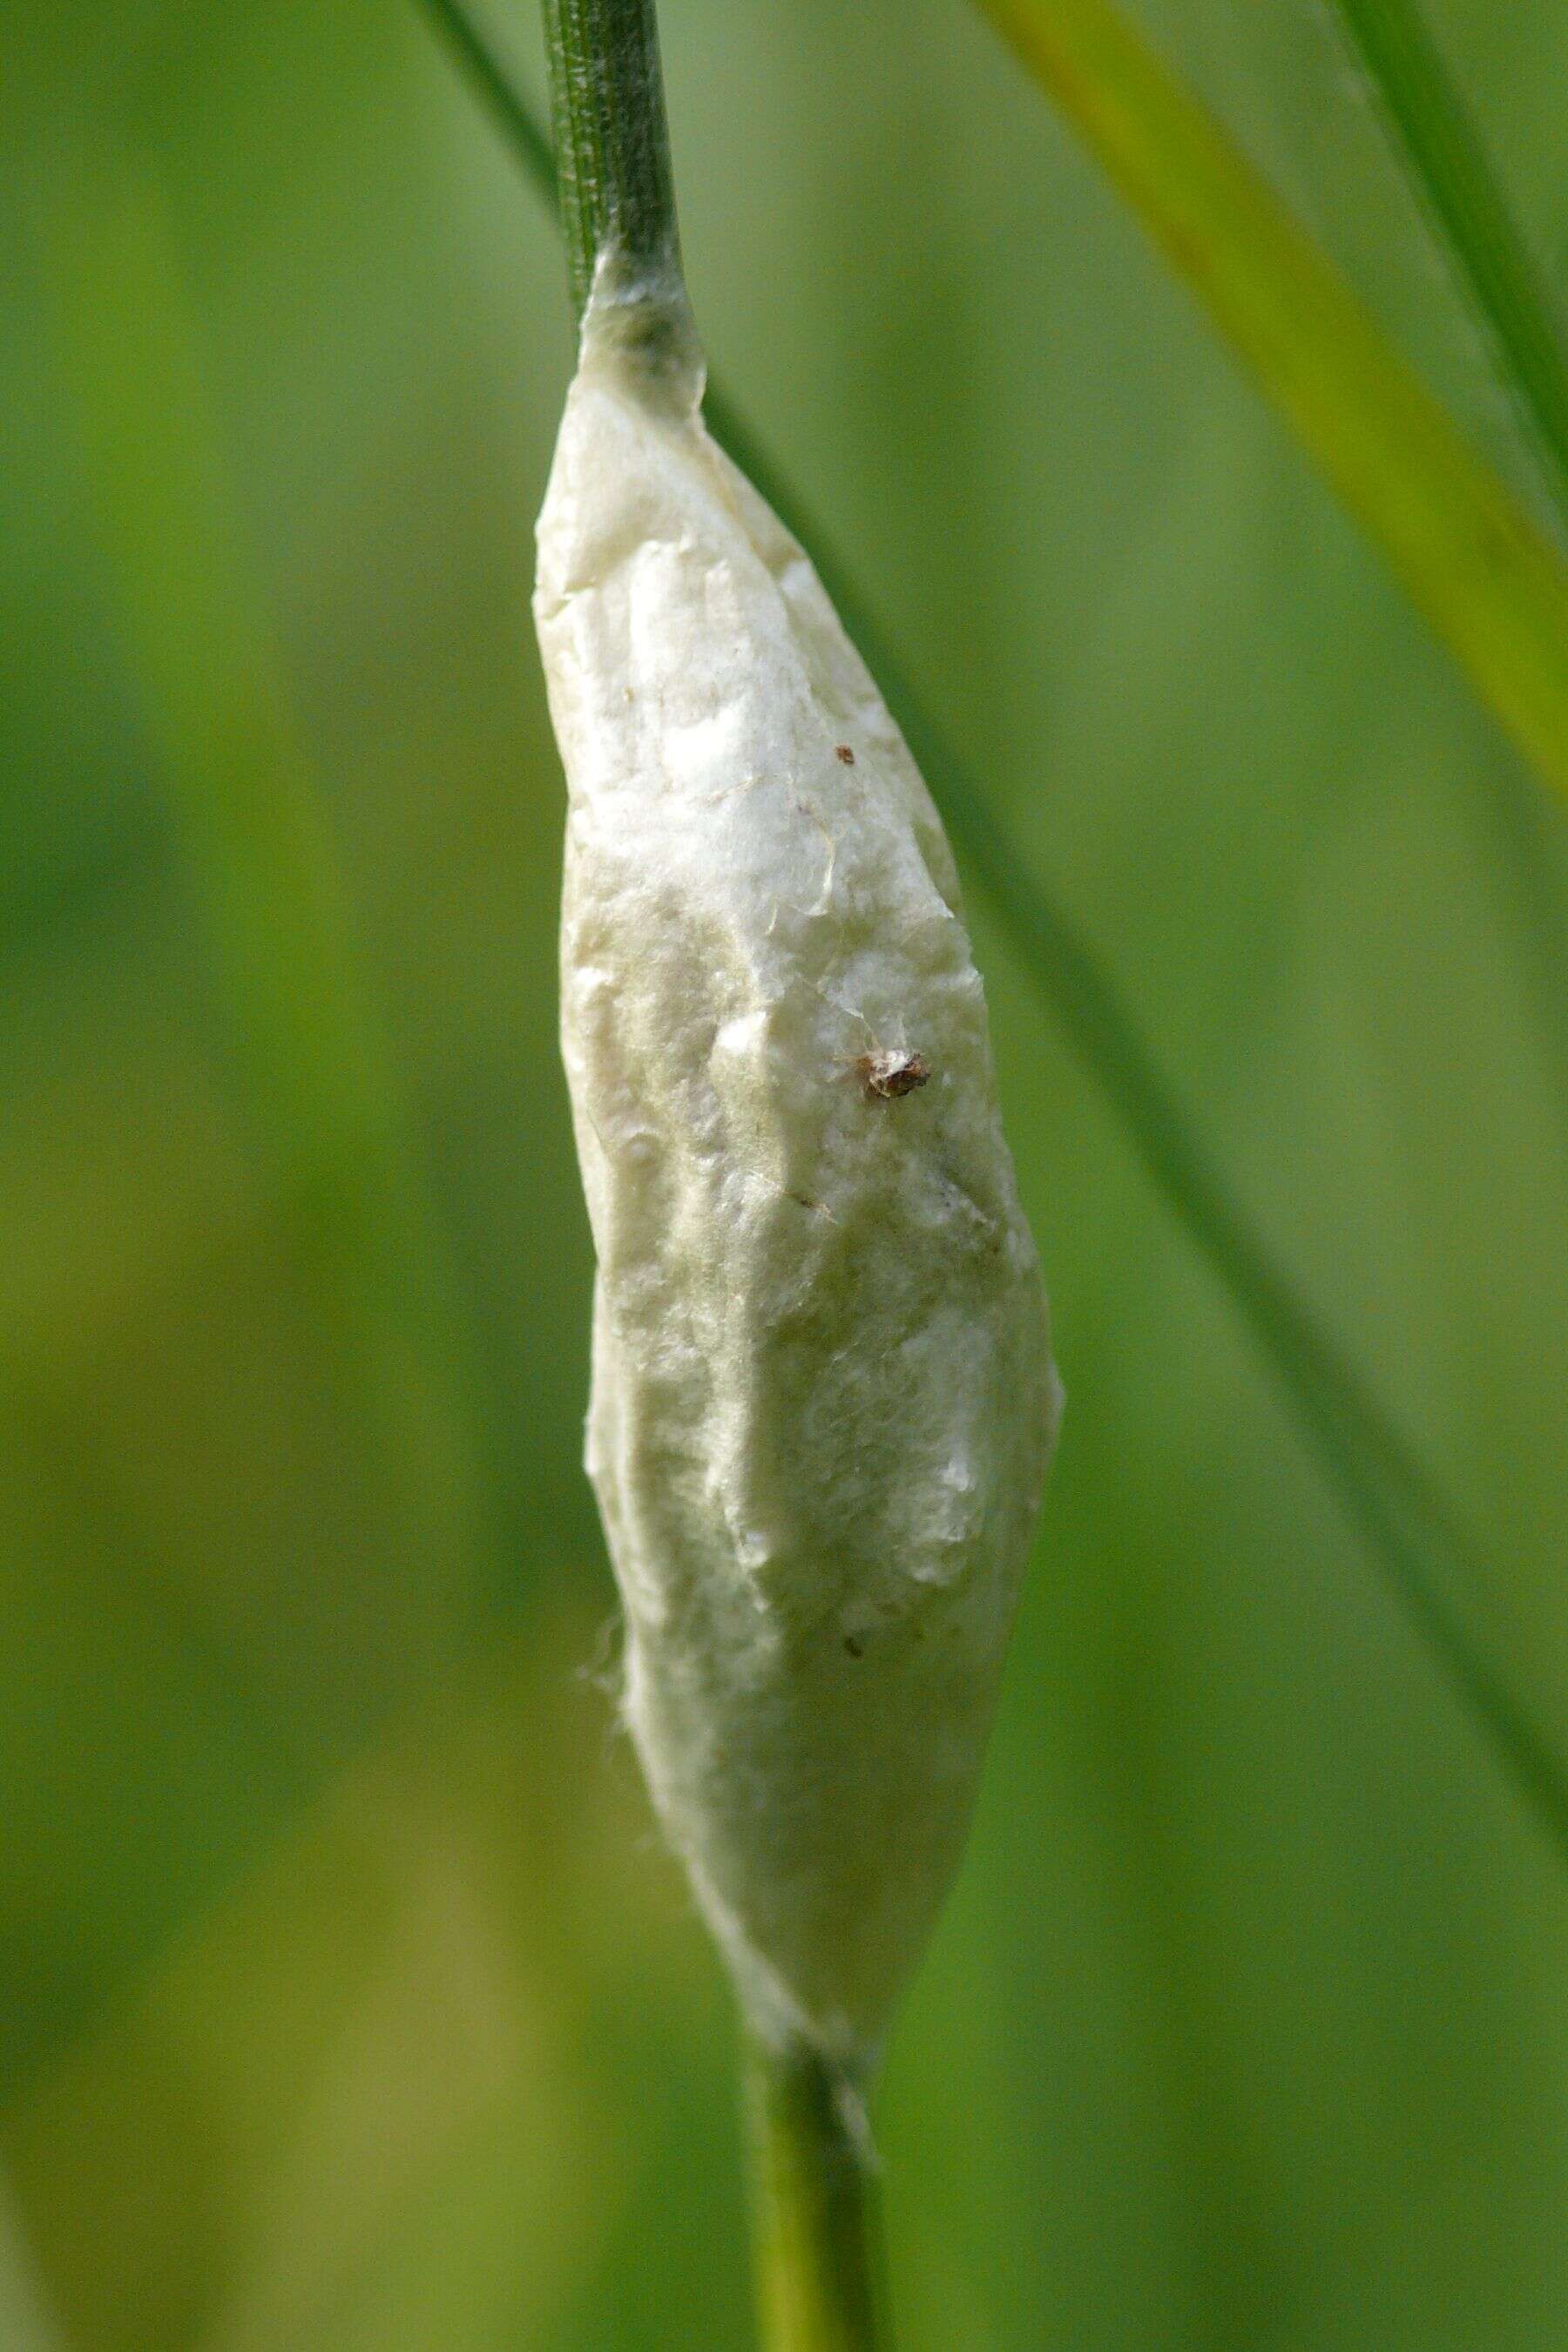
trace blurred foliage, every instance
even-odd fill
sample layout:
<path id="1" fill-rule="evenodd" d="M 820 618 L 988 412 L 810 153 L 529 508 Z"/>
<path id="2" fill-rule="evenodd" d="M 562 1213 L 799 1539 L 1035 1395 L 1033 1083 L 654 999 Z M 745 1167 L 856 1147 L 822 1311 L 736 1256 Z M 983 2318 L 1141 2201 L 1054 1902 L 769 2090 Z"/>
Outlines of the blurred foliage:
<path id="1" fill-rule="evenodd" d="M 15 261 L 1 320 L 0 609 L 5 633 L 0 1362 L 7 1437 L 0 1482 L 0 2336 L 32 2352 L 488 2352 L 745 2343 L 744 2257 L 726 1996 L 610 1727 L 608 1576 L 579 1460 L 590 1260 L 554 1052 L 553 926 L 562 803 L 527 622 L 531 531 L 571 348 L 552 236 L 416 13 L 359 0 L 12 0 L 1 35 L 0 223 Z M 1568 1309 L 1568 848 L 1418 624 L 961 0 L 666 2 L 665 39 L 690 278 L 713 353 L 838 541 L 1029 857 L 1109 956 L 1245 1197 L 1482 1532 L 1490 1580 L 1468 1603 L 1542 1721 L 1568 1719 L 1568 1456 L 1560 1433 Z M 1071 1404 L 970 1863 L 893 2046 L 880 2112 L 907 2352 L 1162 2346 L 1171 2352 L 1531 2352 L 1568 2337 L 1568 1899 L 1555 1867 L 1367 1571 L 1252 1350 L 1155 1201 L 977 900 L 1011 1131 L 1052 1286 Z M 1151 0 L 1142 11 L 1527 496 L 1531 456 L 1317 9 Z M 1560 292 L 1568 247 L 1560 12 L 1433 0 L 1432 19 Z M 532 10 L 496 0 L 498 25 L 538 89 Z"/>
<path id="2" fill-rule="evenodd" d="M 1552 540 L 1453 425 L 1369 311 L 1242 150 L 1114 0 L 978 0 L 1030 75 L 1079 133 L 1164 255 L 1370 536 L 1470 677 L 1477 693 L 1551 785 L 1568 795 L 1568 572 Z M 1521 383 L 1517 412 L 1543 454 L 1523 396 L 1531 387 L 1470 287 L 1465 296 L 1496 357 Z M 1441 182 L 1417 182 L 1436 222 Z M 1456 248 L 1446 237 L 1442 254 L 1459 281 Z M 1542 322 L 1542 350 L 1555 358 L 1555 340 Z"/>

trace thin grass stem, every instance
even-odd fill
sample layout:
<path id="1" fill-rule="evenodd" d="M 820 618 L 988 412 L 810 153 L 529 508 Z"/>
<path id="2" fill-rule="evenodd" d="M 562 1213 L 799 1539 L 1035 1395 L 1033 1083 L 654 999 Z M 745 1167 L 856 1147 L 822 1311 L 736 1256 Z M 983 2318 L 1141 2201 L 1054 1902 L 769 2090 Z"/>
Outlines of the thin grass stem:
<path id="1" fill-rule="evenodd" d="M 859 2089 L 804 2046 L 779 2051 L 753 2042 L 747 2053 L 745 2104 L 752 2168 L 755 2274 L 762 2336 L 770 2352 L 887 2352 L 890 2342 L 881 2252 L 877 2179 Z"/>
<path id="2" fill-rule="evenodd" d="M 635 347 L 644 366 L 670 369 L 695 383 L 699 362 L 681 267 L 654 0 L 542 0 L 558 167 L 559 209 L 567 251 L 574 310 L 580 322 L 592 294 L 616 309 L 617 336 Z"/>

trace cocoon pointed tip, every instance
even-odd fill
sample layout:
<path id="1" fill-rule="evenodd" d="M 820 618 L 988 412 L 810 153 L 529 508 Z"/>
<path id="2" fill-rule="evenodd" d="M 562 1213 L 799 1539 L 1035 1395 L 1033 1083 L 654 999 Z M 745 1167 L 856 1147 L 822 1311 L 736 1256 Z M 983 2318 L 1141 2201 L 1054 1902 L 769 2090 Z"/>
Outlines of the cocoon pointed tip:
<path id="1" fill-rule="evenodd" d="M 587 1456 L 627 1618 L 626 1715 L 658 1809 L 758 2027 L 855 2062 L 874 2048 L 958 1863 L 1059 1409 L 1043 1292 L 997 1114 L 985 1013 L 942 827 L 899 733 L 801 550 L 702 428 L 696 378 L 651 380 L 589 312 L 540 527 L 536 618 L 569 799 L 562 953 L 563 1048 L 598 1265 Z"/>

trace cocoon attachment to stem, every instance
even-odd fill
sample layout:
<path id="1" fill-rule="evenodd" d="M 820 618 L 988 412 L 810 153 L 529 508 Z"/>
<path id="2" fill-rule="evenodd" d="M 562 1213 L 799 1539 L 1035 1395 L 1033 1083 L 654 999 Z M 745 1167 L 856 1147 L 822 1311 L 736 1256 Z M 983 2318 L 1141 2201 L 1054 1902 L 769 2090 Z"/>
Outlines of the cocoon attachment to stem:
<path id="1" fill-rule="evenodd" d="M 565 215 L 582 339 L 540 524 L 536 621 L 569 798 L 562 943 L 562 1037 L 597 1263 L 587 1457 L 626 1612 L 625 1714 L 658 1812 L 728 1962 L 759 2058 L 763 2287 L 780 2346 L 873 2343 L 858 2091 L 958 1863 L 1059 1409 L 1043 1289 L 998 1117 L 985 1012 L 942 824 L 900 734 L 803 551 L 703 427 L 701 360 L 681 277 L 649 0 L 556 0 L 548 13 Z"/>

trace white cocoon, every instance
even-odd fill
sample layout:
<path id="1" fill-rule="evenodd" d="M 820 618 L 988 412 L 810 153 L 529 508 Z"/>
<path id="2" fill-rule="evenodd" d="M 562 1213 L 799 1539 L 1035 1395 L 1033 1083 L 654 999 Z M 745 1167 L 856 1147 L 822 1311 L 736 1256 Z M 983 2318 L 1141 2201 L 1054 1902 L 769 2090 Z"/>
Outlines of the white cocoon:
<path id="1" fill-rule="evenodd" d="M 696 383 L 672 393 L 597 327 L 591 309 L 540 524 L 536 621 L 570 795 L 563 928 L 563 1041 L 598 1266 L 587 1455 L 628 1623 L 625 1712 L 661 1815 L 762 2032 L 802 2034 L 842 2062 L 868 2055 L 958 1862 L 1059 1408 L 1043 1289 L 998 1119 L 985 1010 L 941 822 L 899 733 L 801 550 L 703 429 Z"/>

